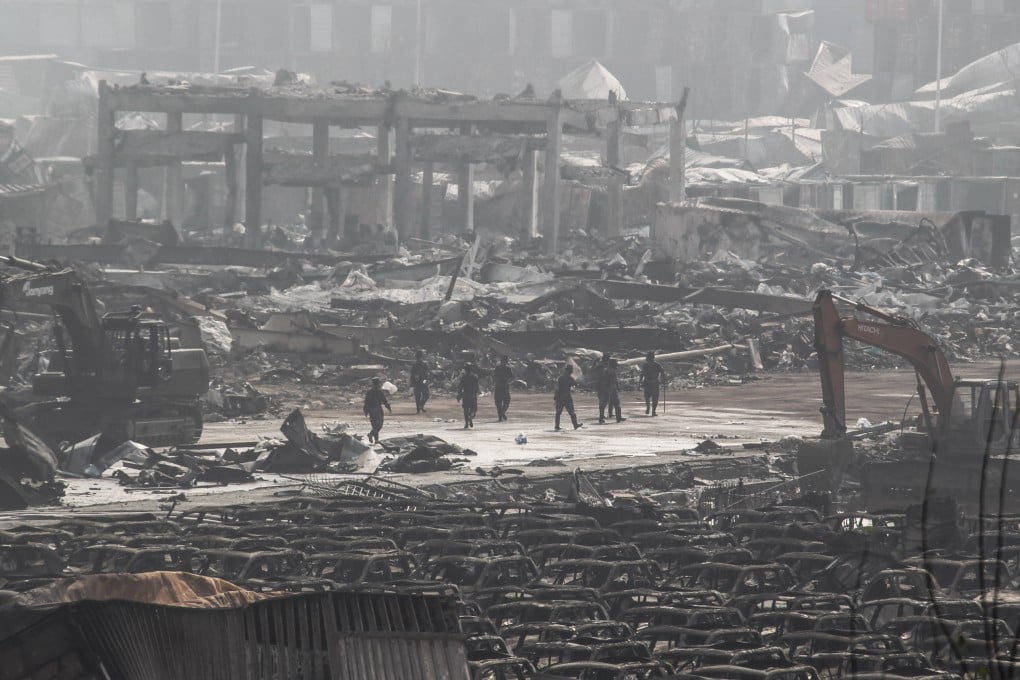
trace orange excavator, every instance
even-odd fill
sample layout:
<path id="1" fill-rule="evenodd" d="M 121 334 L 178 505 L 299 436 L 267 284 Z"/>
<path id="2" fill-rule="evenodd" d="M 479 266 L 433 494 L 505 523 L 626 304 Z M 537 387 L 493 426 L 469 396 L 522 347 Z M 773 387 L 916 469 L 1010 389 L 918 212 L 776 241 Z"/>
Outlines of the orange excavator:
<path id="1" fill-rule="evenodd" d="M 987 507 L 997 509 L 1000 491 L 1011 508 L 1020 508 L 1020 461 L 1010 454 L 1020 454 L 1020 388 L 1017 381 L 1004 378 L 959 379 L 954 376 L 945 355 L 937 342 L 908 319 L 820 290 L 813 305 L 815 337 L 822 386 L 824 427 L 821 437 L 831 451 L 848 450 L 844 363 L 844 339 L 848 338 L 886 351 L 905 359 L 915 370 L 920 411 L 916 429 L 904 431 L 900 439 L 903 449 L 902 459 L 870 463 L 861 466 L 861 496 L 865 503 L 904 506 L 921 501 L 929 488 L 942 495 L 953 495 L 963 506 L 978 507 L 983 476 Z M 836 304 L 840 303 L 867 316 L 842 316 Z"/>

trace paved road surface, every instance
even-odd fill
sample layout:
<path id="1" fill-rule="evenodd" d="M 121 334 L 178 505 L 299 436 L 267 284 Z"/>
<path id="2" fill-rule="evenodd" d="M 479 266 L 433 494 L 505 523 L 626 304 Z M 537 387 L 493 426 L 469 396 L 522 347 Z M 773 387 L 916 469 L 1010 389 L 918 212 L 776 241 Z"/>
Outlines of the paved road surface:
<path id="1" fill-rule="evenodd" d="M 479 453 L 467 470 L 429 477 L 431 481 L 453 481 L 474 476 L 473 467 L 519 466 L 539 458 L 555 457 L 582 467 L 625 467 L 686 458 L 684 452 L 710 436 L 723 445 L 738 447 L 745 442 L 774 441 L 788 435 L 815 436 L 820 432 L 820 388 L 816 373 L 768 374 L 753 382 L 669 393 L 665 413 L 655 418 L 644 416 L 643 402 L 634 391 L 623 395 L 626 423 L 597 426 L 597 402 L 593 394 L 583 392 L 574 397 L 579 416 L 586 426 L 578 431 L 553 432 L 551 394 L 514 393 L 508 423 L 497 423 L 490 393 L 482 396 L 474 430 L 463 431 L 459 405 L 449 396 L 430 400 L 427 415 L 415 415 L 412 396 L 401 392 L 391 398 L 395 413 L 389 417 L 382 436 L 433 434 Z M 899 419 L 916 387 L 912 371 L 883 370 L 848 375 L 848 423 L 865 416 L 873 423 Z M 130 502 L 132 507 L 153 506 L 160 496 L 148 491 L 126 493 L 111 480 L 73 480 L 65 503 L 78 507 Z M 307 421 L 316 432 L 322 424 L 346 422 L 359 434 L 367 433 L 367 420 L 360 413 L 360 394 L 345 393 L 349 399 L 340 399 L 341 391 L 315 387 L 311 395 L 327 402 L 347 403 L 341 410 L 305 410 Z M 265 420 L 233 421 L 207 424 L 202 443 L 225 443 L 279 436 L 280 417 Z M 186 491 L 191 501 L 214 493 L 221 502 L 243 502 L 260 488 L 278 489 L 293 483 L 273 475 L 261 475 L 262 484 Z M 998 362 L 987 361 L 957 367 L 960 377 L 994 376 Z M 526 435 L 529 443 L 519 446 L 513 442 L 518 432 Z M 1017 375 L 1016 365 L 1010 365 L 1006 375 Z M 911 411 L 918 410 L 914 398 Z"/>

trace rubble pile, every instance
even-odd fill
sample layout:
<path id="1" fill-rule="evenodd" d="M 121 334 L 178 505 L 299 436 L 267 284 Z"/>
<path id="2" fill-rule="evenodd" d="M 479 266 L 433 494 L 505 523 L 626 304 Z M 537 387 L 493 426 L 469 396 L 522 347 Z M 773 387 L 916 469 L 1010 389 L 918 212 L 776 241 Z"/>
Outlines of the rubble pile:
<path id="1" fill-rule="evenodd" d="M 510 355 L 517 374 L 529 388 L 545 389 L 555 375 L 555 363 L 573 357 L 582 369 L 589 358 L 608 349 L 627 359 L 649 350 L 674 352 L 756 341 L 762 370 L 802 370 L 814 366 L 810 299 L 820 287 L 914 320 L 934 336 L 954 362 L 1019 354 L 1012 332 L 1020 323 L 1020 276 L 1012 265 L 993 267 L 973 258 L 950 261 L 948 252 L 939 252 L 940 259 L 894 264 L 817 258 L 817 253 L 790 245 L 754 259 L 727 251 L 700 261 L 676 262 L 652 240 L 634 234 L 611 241 L 573 232 L 568 249 L 551 261 L 527 249 L 516 252 L 503 237 L 481 241 L 478 249 L 454 242 L 450 249 L 402 250 L 400 256 L 371 263 L 328 267 L 292 260 L 286 280 L 214 270 L 215 294 L 204 276 L 175 291 L 133 289 L 129 299 L 123 286 L 96 284 L 114 306 L 137 300 L 160 310 L 209 354 L 214 380 L 202 406 L 210 419 L 281 414 L 282 402 L 299 403 L 310 385 L 362 386 L 368 377 L 380 374 L 399 385 L 418 348 L 435 357 L 434 389 L 449 393 L 460 363 L 473 359 L 487 373 L 502 354 Z M 735 349 L 725 354 L 688 359 L 671 371 L 680 386 L 696 386 L 749 378 L 757 368 L 748 352 Z M 26 385 L 53 343 L 47 327 L 26 319 L 19 328 L 34 340 L 23 343 L 13 375 Z M 849 344 L 847 365 L 861 369 L 898 365 L 891 354 Z M 848 242 L 873 243 L 877 238 L 852 237 L 819 231 L 836 252 Z M 695 293 L 747 294 L 702 304 Z M 472 255 L 437 260 L 459 248 Z M 637 376 L 623 370 L 620 380 L 629 386 Z M 271 398 L 259 388 L 260 383 L 276 385 Z M 792 312 L 768 311 L 777 300 Z M 636 286 L 621 292 L 612 286 L 618 282 Z M 916 228 L 900 241 L 916 241 Z M 470 258 L 475 266 L 457 272 Z M 304 402 L 307 407 L 335 405 Z"/>

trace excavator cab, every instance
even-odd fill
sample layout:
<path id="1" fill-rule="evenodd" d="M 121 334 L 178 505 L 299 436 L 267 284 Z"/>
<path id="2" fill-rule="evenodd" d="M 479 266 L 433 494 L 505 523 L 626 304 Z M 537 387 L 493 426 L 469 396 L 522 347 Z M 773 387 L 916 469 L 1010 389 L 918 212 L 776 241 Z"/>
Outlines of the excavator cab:
<path id="1" fill-rule="evenodd" d="M 945 442 L 950 450 L 987 452 L 993 454 L 1020 453 L 1020 422 L 1018 412 L 1020 408 L 1020 386 L 1016 381 L 996 380 L 957 380 L 954 384 L 952 394 L 952 410 L 945 428 Z"/>
<path id="2" fill-rule="evenodd" d="M 136 309 L 127 312 L 107 313 L 102 320 L 104 343 L 104 370 L 101 375 L 101 385 L 107 396 L 133 399 L 138 388 L 155 388 L 170 378 L 172 367 L 169 332 L 165 323 L 157 319 L 146 316 Z"/>

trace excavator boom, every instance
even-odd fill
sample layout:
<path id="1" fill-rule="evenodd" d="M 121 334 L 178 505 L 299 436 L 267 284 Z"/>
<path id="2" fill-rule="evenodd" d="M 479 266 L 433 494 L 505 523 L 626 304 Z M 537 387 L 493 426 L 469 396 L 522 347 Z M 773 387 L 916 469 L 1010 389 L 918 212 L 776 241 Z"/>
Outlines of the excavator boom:
<path id="1" fill-rule="evenodd" d="M 77 385 L 84 375 L 91 374 L 102 360 L 104 338 L 101 319 L 96 309 L 94 298 L 85 281 L 72 269 L 52 269 L 40 264 L 9 256 L 0 257 L 0 263 L 11 265 L 21 269 L 18 273 L 0 278 L 0 308 L 9 308 L 12 304 L 23 303 L 49 306 L 59 318 L 70 339 L 74 366 L 68 368 L 68 380 Z"/>
<path id="2" fill-rule="evenodd" d="M 846 433 L 846 417 L 843 338 L 850 338 L 897 355 L 909 362 L 925 385 L 939 416 L 939 422 L 928 422 L 933 438 L 937 440 L 951 411 L 954 378 L 944 353 L 931 337 L 913 326 L 908 320 L 890 315 L 865 305 L 841 298 L 826 289 L 818 293 L 813 308 L 815 324 L 815 345 L 819 360 L 823 395 L 823 438 L 838 439 Z M 836 299 L 881 320 L 863 320 L 853 316 L 841 317 L 835 303 Z"/>

